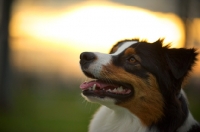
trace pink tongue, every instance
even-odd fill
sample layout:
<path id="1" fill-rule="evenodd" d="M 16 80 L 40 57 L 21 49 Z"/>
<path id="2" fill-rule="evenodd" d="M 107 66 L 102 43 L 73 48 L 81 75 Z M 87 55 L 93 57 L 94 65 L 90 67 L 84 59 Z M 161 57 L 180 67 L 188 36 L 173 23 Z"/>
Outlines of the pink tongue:
<path id="1" fill-rule="evenodd" d="M 91 87 L 93 87 L 93 86 L 95 83 L 97 88 L 98 87 L 101 89 L 109 86 L 113 86 L 114 88 L 114 85 L 109 84 L 96 80 L 98 81 L 92 80 L 94 81 L 86 82 L 85 82 L 80 85 L 80 89 L 85 90 Z M 115 87 L 117 87 L 116 85 Z"/>

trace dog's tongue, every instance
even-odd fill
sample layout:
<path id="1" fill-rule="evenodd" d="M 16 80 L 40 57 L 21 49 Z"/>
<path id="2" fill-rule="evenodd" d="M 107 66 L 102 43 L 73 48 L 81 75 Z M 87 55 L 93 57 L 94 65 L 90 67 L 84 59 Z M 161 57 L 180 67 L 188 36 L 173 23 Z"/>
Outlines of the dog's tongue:
<path id="1" fill-rule="evenodd" d="M 105 83 L 97 80 L 92 80 L 94 81 L 86 82 L 85 82 L 80 85 L 80 89 L 83 90 L 85 90 L 91 87 L 93 87 L 94 84 L 96 84 L 96 88 L 97 87 L 101 89 L 108 87 L 118 87 L 112 84 Z"/>

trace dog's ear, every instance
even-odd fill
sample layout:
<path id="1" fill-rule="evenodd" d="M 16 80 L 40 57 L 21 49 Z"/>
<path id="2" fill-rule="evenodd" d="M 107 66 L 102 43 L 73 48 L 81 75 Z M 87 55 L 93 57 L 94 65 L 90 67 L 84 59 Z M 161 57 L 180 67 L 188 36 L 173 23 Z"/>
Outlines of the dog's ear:
<path id="1" fill-rule="evenodd" d="M 192 48 L 192 49 L 179 48 L 179 49 L 174 48 L 170 49 L 166 47 L 165 46 L 166 50 L 165 55 L 167 63 L 173 75 L 176 79 L 179 79 L 187 75 L 188 73 L 191 69 L 197 59 L 197 57 L 198 53 L 197 53 L 196 49 Z"/>

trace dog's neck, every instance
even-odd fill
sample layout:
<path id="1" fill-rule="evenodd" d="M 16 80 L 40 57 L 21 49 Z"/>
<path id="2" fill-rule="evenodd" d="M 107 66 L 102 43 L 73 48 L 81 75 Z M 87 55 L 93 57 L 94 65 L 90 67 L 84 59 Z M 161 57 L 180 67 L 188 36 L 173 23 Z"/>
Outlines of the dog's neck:
<path id="1" fill-rule="evenodd" d="M 189 111 L 187 119 L 185 121 L 182 125 L 183 126 L 180 126 L 177 130 L 177 132 L 184 132 L 184 131 L 188 132 L 191 128 L 192 125 L 197 124 L 198 124 L 196 120 L 195 121 L 191 113 Z"/>
<path id="2" fill-rule="evenodd" d="M 148 127 L 144 125 L 143 124 L 138 117 L 133 114 L 124 108 L 118 108 L 115 110 L 109 108 L 105 106 L 101 106 L 97 113 L 95 114 L 95 118 L 91 121 L 89 132 L 105 132 L 110 131 L 121 132 L 126 130 L 128 132 L 162 132 L 162 130 L 158 130 L 157 126 L 154 126 Z M 188 132 L 188 130 L 190 130 L 192 125 L 197 123 L 193 118 L 190 112 L 187 118 L 183 124 L 177 130 L 177 132 Z"/>
<path id="3" fill-rule="evenodd" d="M 142 124 L 142 123 L 139 118 L 130 112 L 126 109 L 121 107 L 116 106 L 116 109 L 111 109 L 105 106 L 101 106 L 97 113 L 96 112 L 95 117 L 91 122 L 89 131 L 92 132 L 106 132 L 110 131 L 121 132 L 125 131 L 136 132 L 147 132 L 148 130 L 148 128 Z M 153 132 L 157 132 L 155 131 L 150 131 Z"/>
<path id="4" fill-rule="evenodd" d="M 108 104 L 101 106 L 97 113 L 93 116 L 95 117 L 91 122 L 89 131 L 92 132 L 104 132 L 111 131 L 120 132 L 125 130 L 129 132 L 159 132 L 166 131 L 161 129 L 156 125 L 157 124 L 150 126 L 145 126 L 138 117 L 125 108 L 118 106 L 112 103 L 108 103 Z M 192 115 L 191 115 L 189 110 L 187 108 L 187 114 L 184 121 L 178 126 L 174 129 L 176 132 L 187 132 L 191 129 L 192 125 L 197 124 Z M 180 100 L 184 99 L 185 101 L 185 103 L 187 103 L 187 99 L 184 92 L 182 90 L 177 96 L 177 98 Z M 164 128 L 166 127 L 161 127 Z"/>

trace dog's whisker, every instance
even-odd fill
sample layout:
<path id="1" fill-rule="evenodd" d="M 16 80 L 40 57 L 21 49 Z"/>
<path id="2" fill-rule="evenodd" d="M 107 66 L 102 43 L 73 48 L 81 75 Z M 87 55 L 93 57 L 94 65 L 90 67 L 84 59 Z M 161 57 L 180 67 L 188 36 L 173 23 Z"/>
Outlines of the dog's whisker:
<path id="1" fill-rule="evenodd" d="M 89 113 L 93 112 L 92 111 L 92 108 L 93 104 L 91 103 L 90 102 L 90 106 Z"/>
<path id="2" fill-rule="evenodd" d="M 88 102 L 84 99 L 83 98 L 82 103 Z"/>
<path id="3" fill-rule="evenodd" d="M 85 101 L 85 108 L 87 108 L 88 102 L 89 101 Z"/>

